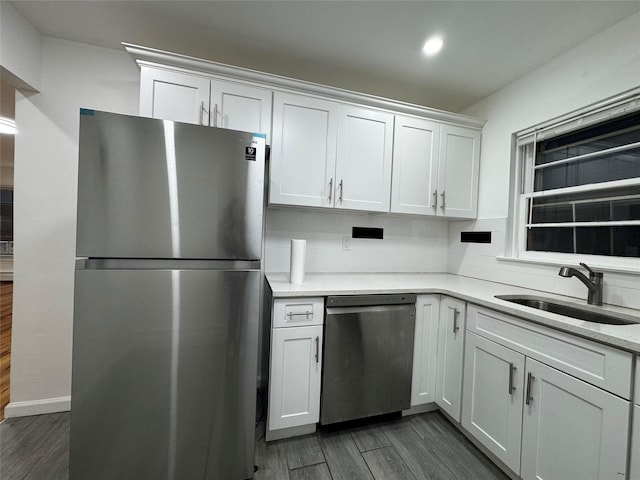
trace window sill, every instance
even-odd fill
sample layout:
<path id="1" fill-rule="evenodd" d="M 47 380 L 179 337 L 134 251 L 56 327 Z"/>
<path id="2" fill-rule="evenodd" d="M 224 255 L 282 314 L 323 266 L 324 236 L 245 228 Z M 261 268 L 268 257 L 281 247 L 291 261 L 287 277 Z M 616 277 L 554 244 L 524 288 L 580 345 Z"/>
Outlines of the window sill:
<path id="1" fill-rule="evenodd" d="M 540 265 L 558 267 L 569 265 L 573 266 L 578 265 L 579 261 L 546 260 L 529 258 L 515 257 L 497 256 L 496 258 L 499 262 L 512 263 L 516 263 L 532 265 Z M 606 272 L 634 275 L 640 275 L 640 262 L 639 260 L 637 268 L 598 264 L 588 260 L 585 263 L 595 270 Z"/>

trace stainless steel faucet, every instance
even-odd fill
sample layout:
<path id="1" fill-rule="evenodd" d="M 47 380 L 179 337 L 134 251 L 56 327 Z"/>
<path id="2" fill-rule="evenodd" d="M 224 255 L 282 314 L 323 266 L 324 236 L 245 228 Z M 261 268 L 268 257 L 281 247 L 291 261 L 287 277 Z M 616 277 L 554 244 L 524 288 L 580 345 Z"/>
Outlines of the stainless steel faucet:
<path id="1" fill-rule="evenodd" d="M 566 266 L 561 267 L 559 273 L 560 276 L 568 278 L 574 276 L 576 277 L 586 285 L 588 289 L 587 303 L 591 305 L 602 305 L 603 289 L 603 272 L 598 272 L 594 271 L 584 263 L 579 264 L 588 270 L 589 274 L 588 278 L 581 272 L 574 268 Z"/>

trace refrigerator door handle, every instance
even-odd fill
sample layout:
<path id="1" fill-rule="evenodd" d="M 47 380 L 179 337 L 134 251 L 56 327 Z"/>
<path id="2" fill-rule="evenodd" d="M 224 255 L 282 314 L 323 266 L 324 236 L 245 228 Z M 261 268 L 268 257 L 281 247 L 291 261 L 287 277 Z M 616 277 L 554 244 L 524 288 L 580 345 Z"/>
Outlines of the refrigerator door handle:
<path id="1" fill-rule="evenodd" d="M 165 270 L 230 270 L 245 271 L 260 270 L 261 266 L 261 261 L 257 260 L 197 260 L 172 259 L 128 259 L 94 258 L 76 258 L 76 270 L 156 270 L 160 269 Z"/>

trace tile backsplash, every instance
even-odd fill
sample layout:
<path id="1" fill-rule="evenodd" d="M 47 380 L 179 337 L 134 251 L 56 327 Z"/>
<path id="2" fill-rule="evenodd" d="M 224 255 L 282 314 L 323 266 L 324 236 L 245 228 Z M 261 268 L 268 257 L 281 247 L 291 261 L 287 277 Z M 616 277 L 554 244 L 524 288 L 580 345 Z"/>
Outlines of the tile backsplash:
<path id="1" fill-rule="evenodd" d="M 307 210 L 269 207 L 266 218 L 265 268 L 268 273 L 288 273 L 290 262 L 290 240 L 295 238 L 307 240 L 305 268 L 307 273 L 358 272 L 368 273 L 375 272 L 446 272 L 585 299 L 587 290 L 579 280 L 558 277 L 558 266 L 522 263 L 500 260 L 495 257 L 504 257 L 507 218 L 500 218 L 453 221 L 396 215 Z M 604 279 L 604 303 L 640 309 L 640 275 L 606 272 Z M 384 229 L 383 239 L 363 238 L 351 238 L 353 226 Z M 462 231 L 469 232 L 491 232 L 491 243 L 478 243 L 460 242 Z M 509 293 L 506 285 L 504 293 Z"/>
<path id="2" fill-rule="evenodd" d="M 266 272 L 288 272 L 290 259 L 290 240 L 294 238 L 307 239 L 306 271 L 314 273 L 341 272 L 445 272 L 447 268 L 448 227 L 446 221 L 395 215 L 308 210 L 270 207 L 267 211 L 266 222 L 265 265 Z M 363 238 L 351 238 L 353 226 L 384 229 L 383 239 Z M 348 240 L 343 242 L 345 236 Z"/>
<path id="3" fill-rule="evenodd" d="M 456 274 L 570 296 L 586 300 L 587 288 L 576 279 L 569 279 L 558 276 L 559 266 L 515 262 L 495 259 L 505 255 L 505 242 L 507 227 L 507 218 L 494 218 L 469 221 L 449 222 L 449 232 L 448 259 L 447 272 Z M 640 274 L 633 274 L 613 272 L 604 272 L 604 303 L 632 308 L 640 309 Z M 460 243 L 460 235 L 461 231 L 492 231 L 492 243 L 487 244 Z"/>

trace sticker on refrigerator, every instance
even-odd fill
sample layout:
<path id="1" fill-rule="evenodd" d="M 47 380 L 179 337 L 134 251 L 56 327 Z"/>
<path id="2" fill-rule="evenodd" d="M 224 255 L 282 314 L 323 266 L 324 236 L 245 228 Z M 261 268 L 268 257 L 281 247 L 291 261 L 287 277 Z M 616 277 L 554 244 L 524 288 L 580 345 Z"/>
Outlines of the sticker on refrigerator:
<path id="1" fill-rule="evenodd" d="M 246 146 L 245 149 L 245 160 L 250 161 L 256 161 L 256 151 L 257 151 L 256 147 L 250 146 Z"/>

